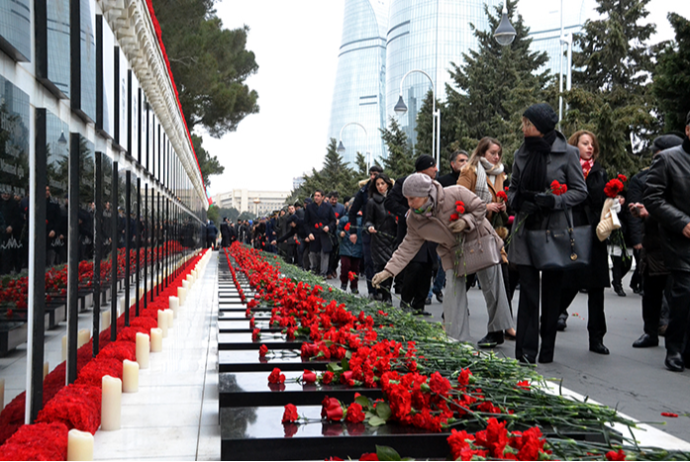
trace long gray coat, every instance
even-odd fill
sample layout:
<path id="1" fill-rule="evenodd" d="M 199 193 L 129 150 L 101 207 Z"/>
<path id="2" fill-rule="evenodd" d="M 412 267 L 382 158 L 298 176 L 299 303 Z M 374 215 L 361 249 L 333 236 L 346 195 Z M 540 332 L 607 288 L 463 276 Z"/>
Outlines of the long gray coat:
<path id="1" fill-rule="evenodd" d="M 557 137 L 553 144 L 547 162 L 547 185 L 556 180 L 562 184 L 566 184 L 568 189 L 566 193 L 556 197 L 555 208 L 549 223 L 549 228 L 566 227 L 563 213 L 554 213 L 582 203 L 587 197 L 587 188 L 579 159 L 579 150 L 575 147 L 568 145 L 563 134 L 556 132 Z M 526 240 L 525 222 L 517 229 L 518 224 L 524 220 L 527 215 L 516 208 L 516 195 L 522 172 L 530 155 L 535 155 L 526 151 L 524 143 L 515 153 L 508 197 L 511 207 L 518 212 L 514 219 L 513 230 L 517 230 L 512 234 L 508 251 L 508 261 L 517 265 L 524 265 L 533 266 Z M 539 228 L 544 228 L 549 217 L 545 215 Z"/>

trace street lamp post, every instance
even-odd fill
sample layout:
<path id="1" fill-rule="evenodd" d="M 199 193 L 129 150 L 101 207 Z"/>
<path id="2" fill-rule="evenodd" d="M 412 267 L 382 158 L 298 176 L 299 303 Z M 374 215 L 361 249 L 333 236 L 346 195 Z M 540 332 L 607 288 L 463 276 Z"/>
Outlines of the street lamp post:
<path id="1" fill-rule="evenodd" d="M 369 145 L 368 134 L 366 128 L 361 124 L 357 122 L 351 122 L 344 125 L 341 129 L 339 135 L 339 142 L 336 150 L 339 154 L 343 154 L 346 150 L 342 142 L 342 136 L 343 130 L 347 127 L 351 125 L 355 125 L 361 127 L 365 134 L 366 143 L 365 143 L 367 151 L 365 153 L 367 161 L 367 169 L 371 168 L 371 154 L 369 150 L 368 143 Z"/>
<path id="2" fill-rule="evenodd" d="M 403 98 L 403 84 L 406 77 L 412 73 L 418 72 L 426 76 L 431 83 L 432 87 L 432 156 L 436 161 L 437 165 L 440 169 L 440 137 L 441 115 L 440 109 L 437 110 L 435 102 L 436 98 L 435 84 L 432 78 L 425 72 L 421 70 L 415 69 L 407 72 L 400 81 L 400 90 L 399 99 L 394 108 L 396 114 L 401 115 L 407 112 L 407 107 Z"/>
<path id="3" fill-rule="evenodd" d="M 502 12 L 501 20 L 497 28 L 494 33 L 494 37 L 499 44 L 503 46 L 507 46 L 511 44 L 514 40 L 517 34 L 516 31 L 510 22 L 508 15 L 507 2 L 509 0 L 505 0 Z"/>
<path id="4" fill-rule="evenodd" d="M 563 91 L 563 45 L 567 46 L 567 77 L 566 90 L 570 92 L 572 84 L 572 46 L 573 38 L 572 33 L 564 34 L 563 13 L 563 0 L 561 0 L 561 12 L 560 20 L 561 24 L 560 45 L 559 73 L 559 130 L 560 128 L 560 124 L 563 117 L 563 99 L 562 95 Z"/>

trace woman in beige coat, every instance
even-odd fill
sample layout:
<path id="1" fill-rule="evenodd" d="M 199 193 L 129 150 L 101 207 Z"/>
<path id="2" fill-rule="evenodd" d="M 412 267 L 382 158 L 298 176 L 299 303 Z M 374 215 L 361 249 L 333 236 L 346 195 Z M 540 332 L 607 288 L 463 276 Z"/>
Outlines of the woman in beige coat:
<path id="1" fill-rule="evenodd" d="M 464 263 L 462 258 L 460 232 L 466 241 L 478 240 L 479 235 L 491 234 L 498 253 L 504 244 L 486 218 L 486 206 L 474 193 L 460 186 L 443 187 L 426 175 L 417 173 L 408 177 L 403 185 L 403 193 L 411 207 L 407 219 L 408 231 L 404 239 L 384 269 L 375 275 L 372 282 L 375 286 L 399 273 L 416 254 L 425 241 L 438 243 L 437 251 L 442 260 L 448 284 L 443 305 L 445 330 L 449 336 L 461 341 L 470 342 Z M 489 313 L 488 333 L 498 332 L 503 342 L 503 331 L 515 327 L 510 313 L 499 263 L 477 272 Z M 455 221 L 450 219 L 456 212 L 457 201 L 463 202 L 465 210 Z M 486 337 L 479 342 L 487 341 Z"/>

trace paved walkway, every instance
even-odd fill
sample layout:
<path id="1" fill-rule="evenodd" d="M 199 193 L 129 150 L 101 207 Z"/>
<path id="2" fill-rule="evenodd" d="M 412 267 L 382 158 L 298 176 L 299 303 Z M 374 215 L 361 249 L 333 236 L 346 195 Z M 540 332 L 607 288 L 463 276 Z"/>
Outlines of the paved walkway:
<path id="1" fill-rule="evenodd" d="M 628 287 L 630 274 L 624 281 L 627 297 L 618 297 L 612 289 L 605 290 L 605 307 L 608 329 L 604 342 L 611 352 L 608 356 L 599 355 L 588 351 L 587 314 L 587 294 L 578 294 L 569 311 L 570 315 L 567 330 L 558 333 L 553 364 L 538 365 L 538 372 L 548 379 L 563 381 L 563 387 L 613 408 L 639 421 L 649 423 L 673 436 L 690 442 L 690 402 L 687 398 L 690 391 L 690 370 L 680 373 L 669 372 L 664 366 L 665 351 L 662 338 L 659 347 L 646 349 L 633 349 L 632 344 L 642 333 L 641 297 L 633 293 Z M 468 292 L 470 311 L 470 332 L 475 342 L 485 334 L 488 318 L 481 290 L 476 287 Z M 442 305 L 434 297 L 432 305 L 426 307 L 434 316 L 427 319 L 433 322 L 441 322 Z M 508 341 L 495 349 L 497 353 L 514 358 L 514 342 Z M 680 418 L 669 418 L 661 416 L 661 412 L 670 412 L 678 414 Z M 512 301 L 516 313 L 520 294 L 518 289 Z M 361 294 L 366 294 L 366 285 L 360 280 L 359 289 Z M 329 284 L 339 288 L 340 280 L 328 280 Z M 394 297 L 394 304 L 399 307 L 399 298 Z"/>

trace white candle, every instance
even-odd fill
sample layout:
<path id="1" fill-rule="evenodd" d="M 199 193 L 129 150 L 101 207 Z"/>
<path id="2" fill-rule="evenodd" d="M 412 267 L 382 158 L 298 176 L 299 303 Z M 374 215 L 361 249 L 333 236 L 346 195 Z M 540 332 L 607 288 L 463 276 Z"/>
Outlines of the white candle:
<path id="1" fill-rule="evenodd" d="M 149 366 L 149 353 L 151 348 L 150 344 L 149 335 L 139 332 L 136 335 L 136 360 L 139 365 L 139 369 L 147 369 Z"/>
<path id="2" fill-rule="evenodd" d="M 188 280 L 183 280 L 182 283 L 182 287 L 185 289 L 189 289 L 189 287 L 190 285 Z"/>
<path id="3" fill-rule="evenodd" d="M 139 363 L 125 359 L 123 362 L 123 393 L 133 393 L 138 392 L 139 376 Z"/>
<path id="4" fill-rule="evenodd" d="M 67 357 L 67 337 L 66 335 L 62 337 L 61 356 L 61 360 L 64 361 L 66 361 Z"/>
<path id="5" fill-rule="evenodd" d="M 68 433 L 67 461 L 93 461 L 94 436 L 89 432 L 85 432 L 75 429 L 71 429 Z"/>
<path id="6" fill-rule="evenodd" d="M 162 330 L 162 335 L 164 338 L 167 337 L 168 333 L 168 325 L 167 320 L 168 318 L 166 312 L 165 314 L 163 310 L 158 310 L 158 328 Z"/>
<path id="7" fill-rule="evenodd" d="M 108 309 L 108 311 L 105 311 L 101 312 L 101 331 L 105 330 L 110 327 L 111 321 L 111 313 Z"/>
<path id="8" fill-rule="evenodd" d="M 182 287 L 178 287 L 178 294 L 179 302 L 180 306 L 184 306 L 185 301 L 187 292 L 187 289 L 186 289 Z"/>
<path id="9" fill-rule="evenodd" d="M 140 288 L 139 289 L 139 297 L 137 298 L 141 299 L 144 295 L 144 288 L 142 287 Z"/>
<path id="10" fill-rule="evenodd" d="M 167 316 L 167 323 L 168 329 L 172 329 L 173 327 L 174 312 L 172 310 L 168 309 L 167 309 L 163 311 Z"/>
<path id="11" fill-rule="evenodd" d="M 49 371 L 49 362 L 47 361 L 45 363 L 44 361 L 43 373 L 43 377 L 45 381 L 45 377 L 48 375 Z"/>
<path id="12" fill-rule="evenodd" d="M 151 352 L 162 352 L 162 340 L 163 336 L 161 328 L 151 328 Z"/>
<path id="13" fill-rule="evenodd" d="M 77 347 L 79 348 L 84 345 L 88 343 L 91 337 L 90 332 L 90 330 L 86 329 L 81 329 L 78 331 L 77 340 Z"/>
<path id="14" fill-rule="evenodd" d="M 125 301 L 124 297 L 120 297 L 119 299 L 119 303 L 118 316 L 122 314 L 124 312 L 125 308 Z"/>
<path id="15" fill-rule="evenodd" d="M 179 307 L 179 298 L 174 296 L 170 296 L 169 299 L 169 306 L 170 308 L 173 312 L 173 317 L 176 318 Z"/>
<path id="16" fill-rule="evenodd" d="M 101 425 L 101 430 L 108 431 L 119 430 L 121 425 L 121 405 L 122 383 L 121 379 L 105 375 L 102 379 L 102 402 Z"/>

